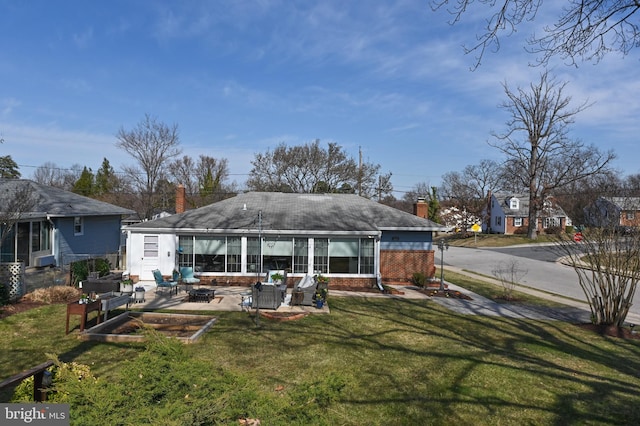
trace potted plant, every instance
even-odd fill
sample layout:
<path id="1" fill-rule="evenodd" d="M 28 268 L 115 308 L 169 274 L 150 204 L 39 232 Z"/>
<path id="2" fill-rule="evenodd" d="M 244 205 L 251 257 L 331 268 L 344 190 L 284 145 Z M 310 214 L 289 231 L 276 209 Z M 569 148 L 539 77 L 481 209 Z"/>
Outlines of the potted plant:
<path id="1" fill-rule="evenodd" d="M 321 274 L 320 274 L 316 277 L 317 285 L 318 289 L 324 289 L 326 290 L 328 288 L 329 278 Z"/>
<path id="2" fill-rule="evenodd" d="M 282 283 L 284 279 L 284 275 L 281 274 L 277 272 L 273 274 L 272 274 L 270 278 L 276 284 L 280 284 Z"/>
<path id="3" fill-rule="evenodd" d="M 315 294 L 315 302 L 316 308 L 320 309 L 323 308 L 324 304 L 326 301 L 326 299 L 328 291 L 327 289 L 318 289 Z"/>
<path id="4" fill-rule="evenodd" d="M 129 279 L 125 279 L 121 281 L 120 286 L 120 291 L 124 293 L 132 293 L 133 291 L 133 280 Z"/>
<path id="5" fill-rule="evenodd" d="M 145 300 L 145 288 L 141 286 L 136 286 L 134 290 L 134 302 L 144 302 Z"/>

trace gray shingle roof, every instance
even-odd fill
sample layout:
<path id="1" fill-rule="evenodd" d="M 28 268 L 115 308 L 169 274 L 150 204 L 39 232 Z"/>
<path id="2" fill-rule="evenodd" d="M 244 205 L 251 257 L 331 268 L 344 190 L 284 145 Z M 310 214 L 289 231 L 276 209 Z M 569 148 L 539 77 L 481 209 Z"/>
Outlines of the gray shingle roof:
<path id="1" fill-rule="evenodd" d="M 13 198 L 16 194 L 25 188 L 35 200 L 29 212 L 22 215 L 23 218 L 55 217 L 94 216 L 127 215 L 136 213 L 131 210 L 93 199 L 60 189 L 40 184 L 31 180 L 19 179 L 0 179 L 0 207 L 8 204 L 7 200 Z"/>
<path id="2" fill-rule="evenodd" d="M 611 203 L 621 210 L 636 210 L 634 211 L 640 210 L 640 197 L 601 197 L 602 199 L 607 201 Z"/>
<path id="3" fill-rule="evenodd" d="M 260 192 L 249 192 L 187 212 L 130 226 L 133 231 L 173 231 L 244 232 L 257 229 L 259 212 L 262 212 L 262 230 L 266 233 L 278 231 L 332 233 L 374 232 L 388 230 L 435 231 L 446 229 L 431 221 L 352 194 L 311 194 Z"/>

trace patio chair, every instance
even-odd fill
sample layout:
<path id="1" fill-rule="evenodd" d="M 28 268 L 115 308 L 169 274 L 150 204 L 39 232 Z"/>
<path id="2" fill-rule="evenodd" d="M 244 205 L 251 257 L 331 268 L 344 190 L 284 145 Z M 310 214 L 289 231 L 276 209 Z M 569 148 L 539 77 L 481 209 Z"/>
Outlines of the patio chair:
<path id="1" fill-rule="evenodd" d="M 194 284 L 200 284 L 200 279 L 194 276 L 194 272 L 192 267 L 180 267 L 180 278 L 181 282 L 185 285 L 185 292 L 191 290 Z"/>
<path id="2" fill-rule="evenodd" d="M 302 293 L 302 300 L 297 300 L 299 304 L 307 306 L 312 306 L 314 297 L 316 292 L 317 284 L 313 276 L 309 275 L 305 275 L 302 279 L 295 284 L 292 290 L 292 294 L 295 293 Z"/>
<path id="3" fill-rule="evenodd" d="M 283 300 L 283 294 L 280 286 L 274 284 L 262 283 L 261 284 L 252 286 L 252 308 L 269 309 L 277 310 Z"/>
<path id="4" fill-rule="evenodd" d="M 178 284 L 177 280 L 173 281 L 169 281 L 165 280 L 160 271 L 156 269 L 152 271 L 157 286 L 156 289 L 156 294 L 161 293 L 165 294 L 168 293 L 170 297 L 174 294 L 177 294 Z"/>

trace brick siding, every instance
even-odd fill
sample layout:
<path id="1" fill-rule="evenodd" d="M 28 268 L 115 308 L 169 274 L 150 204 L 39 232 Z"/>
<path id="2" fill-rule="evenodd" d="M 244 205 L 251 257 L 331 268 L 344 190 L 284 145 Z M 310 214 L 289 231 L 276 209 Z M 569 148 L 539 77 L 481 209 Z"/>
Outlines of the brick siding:
<path id="1" fill-rule="evenodd" d="M 415 272 L 421 272 L 428 277 L 433 277 L 435 273 L 434 254 L 434 250 L 385 250 L 380 252 L 381 274 L 383 282 L 409 282 Z"/>

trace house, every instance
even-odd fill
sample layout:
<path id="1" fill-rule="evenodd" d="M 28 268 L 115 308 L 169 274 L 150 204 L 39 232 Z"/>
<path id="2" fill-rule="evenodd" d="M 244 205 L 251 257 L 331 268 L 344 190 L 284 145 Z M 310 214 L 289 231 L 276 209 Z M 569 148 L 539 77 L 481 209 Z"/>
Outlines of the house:
<path id="1" fill-rule="evenodd" d="M 483 226 L 483 232 L 505 234 L 526 234 L 529 222 L 528 218 L 529 212 L 529 194 L 523 193 L 490 193 L 488 199 L 486 210 L 485 210 L 487 221 Z M 544 202 L 544 208 L 539 212 L 537 228 L 539 233 L 546 232 L 559 229 L 564 230 L 566 226 L 571 225 L 570 219 L 552 197 L 548 197 Z"/>
<path id="2" fill-rule="evenodd" d="M 412 214 L 351 194 L 314 194 L 259 192 L 248 192 L 193 210 L 126 227 L 127 237 L 127 262 L 132 279 L 153 280 L 151 270 L 158 269 L 166 276 L 179 267 L 192 267 L 203 283 L 214 281 L 221 284 L 249 285 L 261 279 L 266 271 L 271 269 L 286 270 L 290 279 L 318 273 L 329 276 L 333 285 L 364 287 L 376 285 L 378 280 L 407 282 L 415 272 L 432 273 L 434 268 L 434 254 L 432 244 L 432 232 L 445 229 L 426 218 L 427 205 L 424 201 L 416 205 L 416 214 Z M 185 193 L 178 188 L 176 199 L 177 212 L 183 211 Z"/>
<path id="3" fill-rule="evenodd" d="M 10 219 L 11 229 L 2 228 L 2 235 L 6 235 L 0 246 L 0 262 L 22 262 L 25 267 L 35 267 L 64 265 L 81 258 L 118 254 L 121 248 L 121 217 L 135 213 L 131 210 L 24 179 L 0 179 L 0 211 L 0 218 Z"/>
<path id="4" fill-rule="evenodd" d="M 629 228 L 635 228 L 640 226 L 640 197 L 598 197 L 592 204 L 585 208 L 585 218 L 590 225 L 601 226 Z"/>

